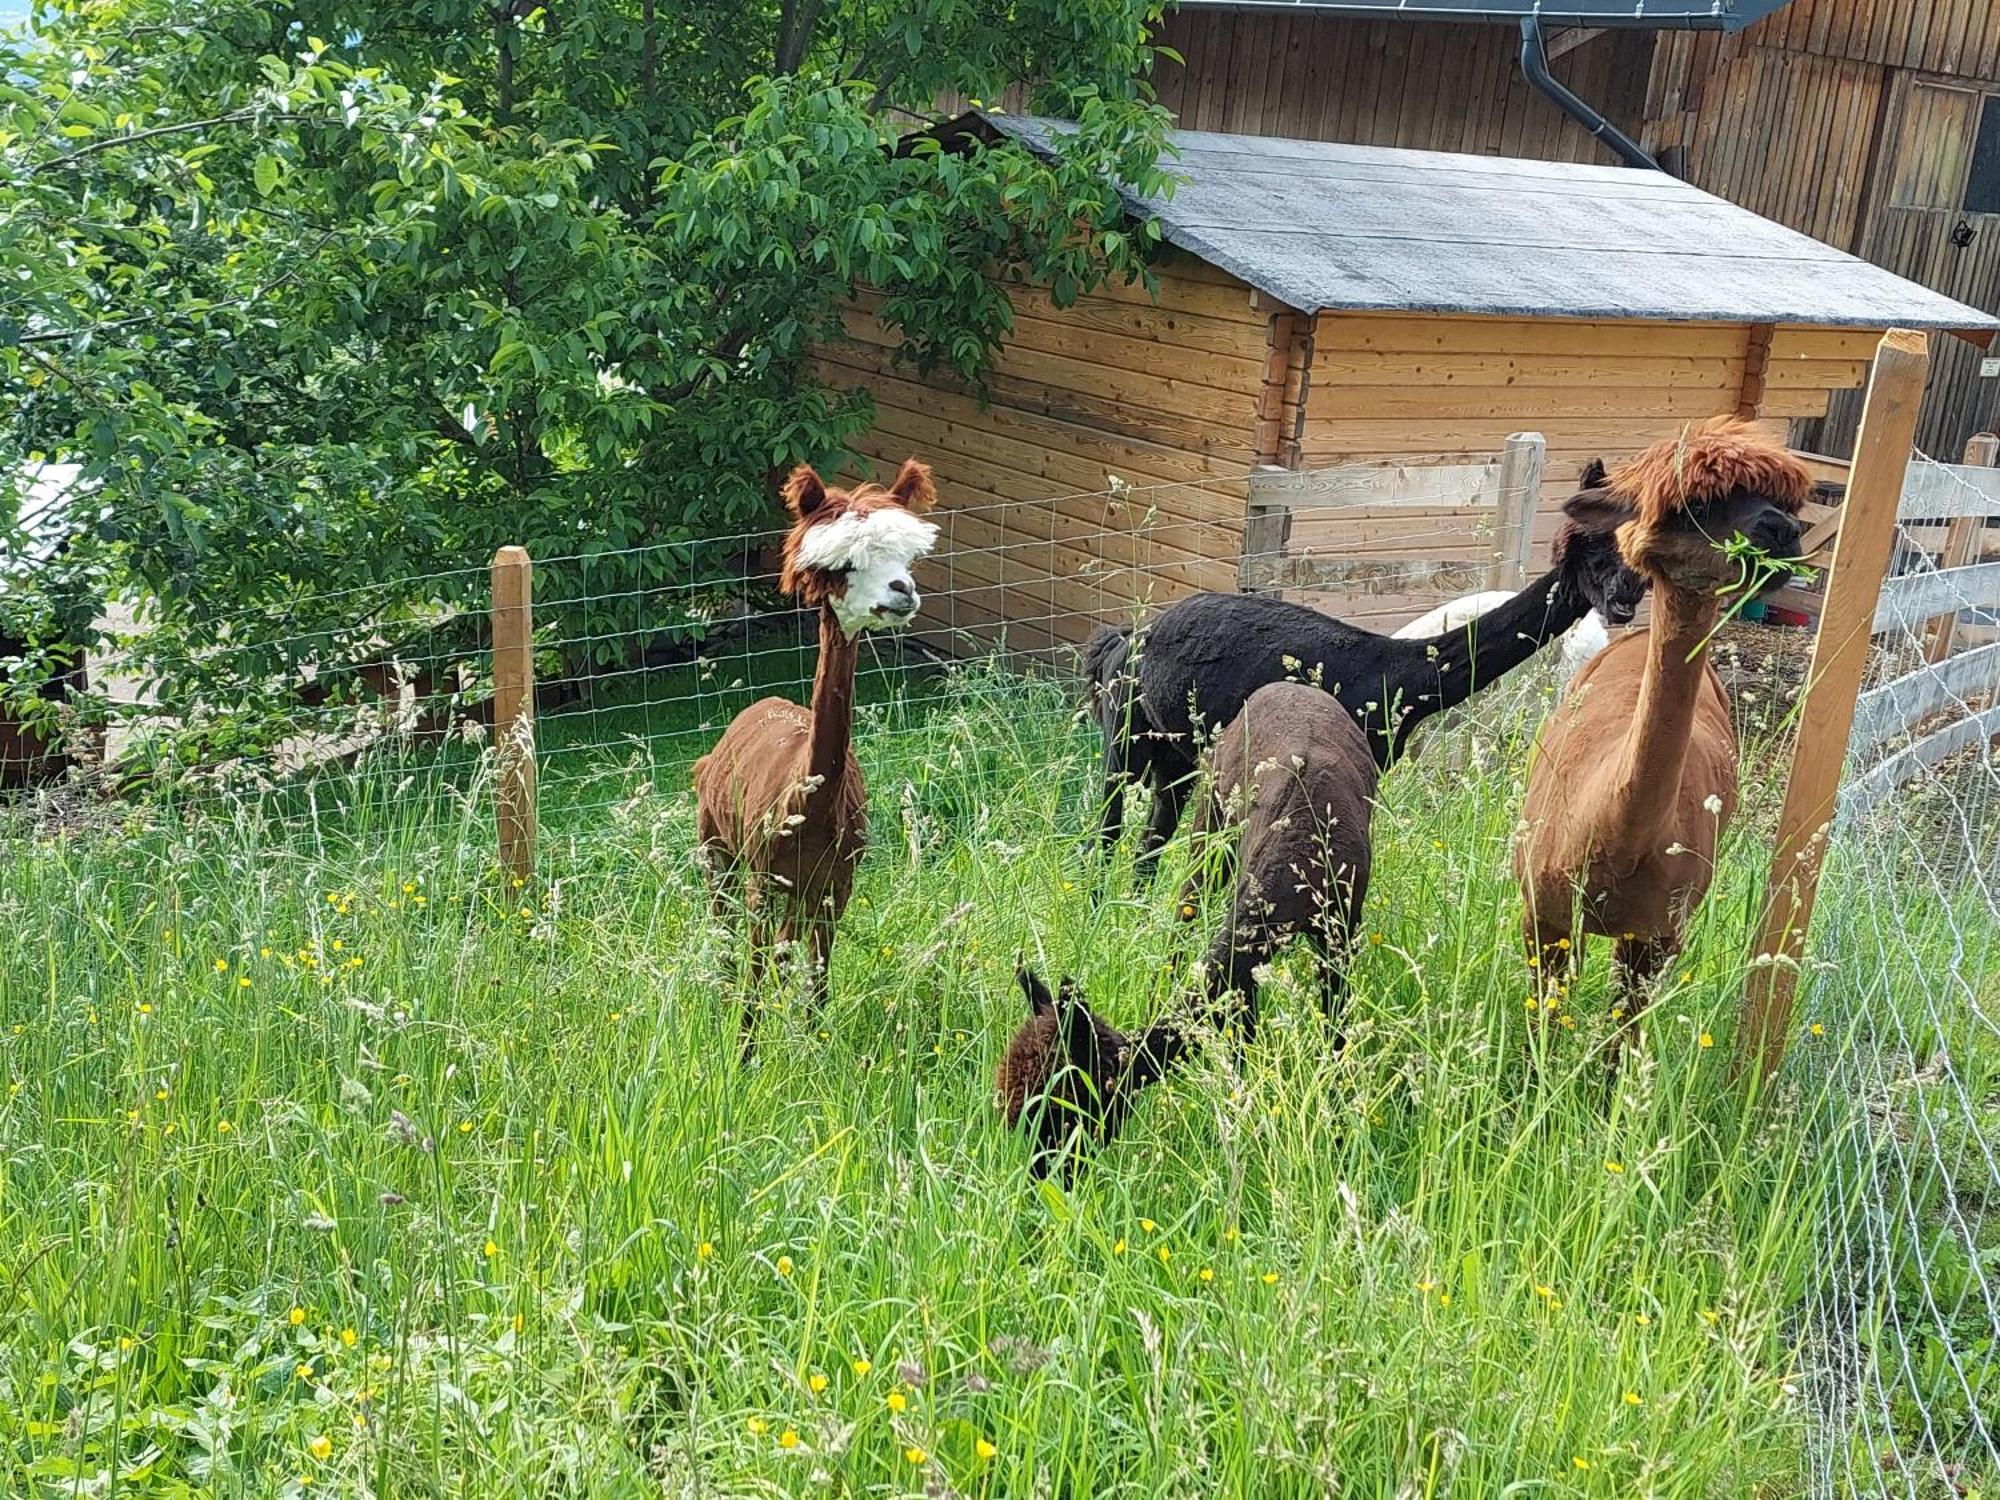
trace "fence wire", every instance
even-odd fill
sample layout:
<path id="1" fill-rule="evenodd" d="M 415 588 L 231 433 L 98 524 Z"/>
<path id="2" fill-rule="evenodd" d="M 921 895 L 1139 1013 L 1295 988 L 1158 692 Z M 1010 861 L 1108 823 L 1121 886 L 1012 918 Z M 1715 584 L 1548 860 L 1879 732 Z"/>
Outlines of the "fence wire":
<path id="1" fill-rule="evenodd" d="M 1846 1025 L 1800 1039 L 1793 1066 L 1827 1074 L 1857 1112 L 1851 1133 L 1832 1143 L 1844 1207 L 1820 1226 L 1823 1274 L 1806 1307 L 1807 1357 L 1815 1394 L 1809 1485 L 1814 1495 L 1928 1497 L 2000 1493 L 2000 896 L 2000 765 L 1982 718 L 2000 698 L 2000 660 L 1992 611 L 1964 597 L 1952 600 L 1964 641 L 1951 661 L 1927 662 L 1927 621 L 1904 620 L 1877 641 L 1828 863 L 1835 900 L 1823 898 L 1805 995 L 1810 1013 L 1846 1016 Z M 1898 554 L 1907 572 L 1935 571 L 1934 540 L 1905 525 Z M 1900 710 L 1870 717 L 1870 701 Z M 1956 477 L 1919 456 L 1937 479 Z"/>
<path id="2" fill-rule="evenodd" d="M 1970 673 L 1961 660 L 2000 633 L 2000 621 L 1968 609 L 1959 666 L 1925 662 L 1924 622 L 1907 622 L 1877 644 L 1869 688 L 1882 695 L 1914 675 L 1936 688 L 1928 716 L 1856 747 L 1800 1012 L 1849 1018 L 1799 1042 L 1792 1066 L 1824 1073 L 1859 1113 L 1858 1129 L 1832 1139 L 1844 1208 L 1820 1226 L 1822 1275 L 1804 1299 L 1800 1331 L 1814 1404 L 1807 1487 L 1818 1495 L 2000 1495 L 2000 893 L 2000 768 L 1983 733 L 1935 763 L 1911 752 L 1938 723 L 1970 723 L 2000 704 L 2000 644 Z M 483 565 L 312 603 L 316 625 L 268 608 L 225 621 L 201 659 L 182 663 L 98 653 L 98 685 L 115 700 L 102 777 L 156 784 L 162 809 L 197 819 L 254 794 L 275 823 L 334 838 L 344 809 L 372 796 L 451 819 L 486 815 L 492 662 Z M 734 713 L 766 693 L 804 700 L 817 658 L 816 621 L 777 595 L 771 562 L 783 532 L 775 527 L 732 537 L 535 558 L 536 740 L 544 838 L 576 834 L 647 787 L 671 793 Z M 1098 625 L 1131 623 L 1193 591 L 1230 588 L 1242 543 L 1242 476 L 1049 496 L 1044 504 L 946 505 L 936 555 L 918 574 L 926 599 L 912 631 L 869 637 L 858 670 L 862 754 L 894 737 L 927 734 L 934 687 L 957 671 L 1075 674 L 1075 649 Z M 1443 514 L 1444 504 L 1373 526 L 1366 543 L 1376 594 L 1327 593 L 1321 603 L 1387 629 L 1457 589 L 1435 587 L 1438 557 L 1475 569 L 1492 553 L 1491 521 Z M 1486 724 L 1520 730 L 1520 701 L 1501 691 L 1468 706 Z M 1909 530 L 1898 566 L 1930 569 L 1935 537 Z M 1737 694 L 1746 733 L 1769 733 L 1771 708 Z M 1087 745 L 1093 731 L 1078 723 L 1050 763 Z M 181 692 L 178 669 L 208 687 Z"/>

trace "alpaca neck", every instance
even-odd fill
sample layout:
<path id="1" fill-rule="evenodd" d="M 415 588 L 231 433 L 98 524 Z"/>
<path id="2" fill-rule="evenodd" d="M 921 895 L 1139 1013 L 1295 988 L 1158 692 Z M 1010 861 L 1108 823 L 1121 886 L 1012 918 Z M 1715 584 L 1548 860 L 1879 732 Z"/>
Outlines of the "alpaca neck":
<path id="1" fill-rule="evenodd" d="M 1426 639 L 1398 643 L 1409 648 L 1412 666 L 1404 682 L 1384 685 L 1391 693 L 1400 690 L 1400 708 L 1391 757 L 1400 754 L 1410 732 L 1427 717 L 1453 707 L 1531 657 L 1541 646 L 1576 623 L 1590 608 L 1577 589 L 1565 586 L 1560 568 L 1548 571 L 1503 604 L 1466 626 Z"/>
<path id="2" fill-rule="evenodd" d="M 806 796 L 808 816 L 814 803 L 829 805 L 835 800 L 850 755 L 855 675 L 858 658 L 858 639 L 844 634 L 830 606 L 820 611 L 818 660 L 810 705 L 811 725 L 806 771 L 809 778 L 816 778 Z"/>
<path id="3" fill-rule="evenodd" d="M 1627 730 L 1610 817 L 1604 825 L 1604 846 L 1638 853 L 1659 852 L 1651 847 L 1663 838 L 1677 802 L 1695 714 L 1708 664 L 1702 650 L 1716 623 L 1720 604 L 1711 596 L 1656 581 L 1653 593 L 1653 615 L 1648 634 L 1648 653 L 1635 709 Z"/>
<path id="4" fill-rule="evenodd" d="M 1129 1086 L 1136 1091 L 1157 1082 L 1191 1050 L 1192 1044 L 1187 1030 L 1181 1025 L 1163 1022 L 1153 1025 L 1138 1039 L 1134 1047 L 1128 1069 Z"/>

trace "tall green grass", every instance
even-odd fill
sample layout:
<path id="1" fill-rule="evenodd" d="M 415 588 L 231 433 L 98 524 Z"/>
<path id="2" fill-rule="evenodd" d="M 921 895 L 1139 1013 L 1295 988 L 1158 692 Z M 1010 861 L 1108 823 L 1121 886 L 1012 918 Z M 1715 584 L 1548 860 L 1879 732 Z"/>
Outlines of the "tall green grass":
<path id="1" fill-rule="evenodd" d="M 1560 1011 L 1533 1012 L 1507 864 L 1527 722 L 1468 729 L 1467 770 L 1428 753 L 1387 777 L 1374 831 L 1378 866 L 1341 1049 L 1289 963 L 1264 995 L 1266 1026 L 1238 1072 L 1220 1050 L 1158 1089 L 1067 1192 L 1026 1180 L 1026 1151 L 993 1121 L 992 1064 L 1025 1008 L 1010 979 L 1017 953 L 1075 977 L 1121 1025 L 1159 1015 L 1203 926 L 1174 920 L 1175 865 L 1151 892 L 1082 858 L 1095 746 L 1054 684 L 969 668 L 941 680 L 877 682 L 857 733 L 873 796 L 871 851 L 835 950 L 832 1004 L 807 1015 L 795 982 L 764 994 L 756 1061 L 738 1061 L 737 939 L 707 917 L 684 769 L 702 736 L 622 742 L 618 726 L 693 729 L 727 714 L 726 696 L 636 718 L 593 712 L 545 735 L 544 889 L 507 890 L 493 873 L 488 808 L 475 768 L 382 763 L 277 796 L 195 800 L 56 835 L 21 826 L 0 853 L 0 1493 L 55 1496 L 1258 1495 L 1783 1495 L 1797 1490 L 1808 1415 L 1797 1392 L 1796 1313 L 1812 1282 L 1846 1102 L 1816 1094 L 1810 1070 L 1756 1110 L 1724 1081 L 1761 860 L 1742 839 L 1614 1083 L 1602 951 Z"/>

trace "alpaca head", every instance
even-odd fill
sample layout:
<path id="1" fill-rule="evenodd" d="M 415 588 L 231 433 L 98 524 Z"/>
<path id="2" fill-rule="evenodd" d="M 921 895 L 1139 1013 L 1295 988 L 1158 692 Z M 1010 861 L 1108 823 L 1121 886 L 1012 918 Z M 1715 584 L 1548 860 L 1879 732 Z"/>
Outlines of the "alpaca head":
<path id="1" fill-rule="evenodd" d="M 1034 972 L 1023 965 L 1015 976 L 1030 1005 L 1030 1015 L 1011 1040 L 997 1072 L 996 1087 L 1007 1127 L 1025 1126 L 1035 1143 L 1029 1171 L 1036 1177 L 1046 1176 L 1073 1135 L 1106 1142 L 1115 1136 L 1129 1108 L 1129 1096 L 1141 1083 L 1134 1075 L 1135 1042 L 1091 1012 L 1068 977 L 1061 979 L 1056 996 Z"/>
<path id="2" fill-rule="evenodd" d="M 909 570 L 936 543 L 937 526 L 918 518 L 935 503 L 930 469 L 914 458 L 906 460 L 889 488 L 869 483 L 845 491 L 828 489 L 812 467 L 800 464 L 785 482 L 782 499 L 796 520 L 784 543 L 780 588 L 809 608 L 830 607 L 846 633 L 908 623 L 921 602 Z"/>
<path id="3" fill-rule="evenodd" d="M 1789 563 L 1801 557 L 1799 512 L 1814 490 L 1809 474 L 1798 460 L 1747 420 L 1714 417 L 1642 452 L 1610 472 L 1606 488 L 1631 510 L 1618 529 L 1618 543 L 1629 564 L 1656 581 L 1681 590 L 1723 595 L 1768 591 L 1782 582 L 1784 571 L 1758 567 L 1758 557 Z"/>
<path id="4" fill-rule="evenodd" d="M 1598 503 L 1605 496 L 1603 463 L 1592 459 L 1580 477 L 1580 492 L 1564 505 L 1565 519 L 1552 544 L 1551 561 L 1562 573 L 1562 586 L 1573 591 L 1611 625 L 1625 625 L 1633 619 L 1650 581 L 1627 565 L 1617 544 L 1617 526 L 1631 515 L 1630 507 Z"/>

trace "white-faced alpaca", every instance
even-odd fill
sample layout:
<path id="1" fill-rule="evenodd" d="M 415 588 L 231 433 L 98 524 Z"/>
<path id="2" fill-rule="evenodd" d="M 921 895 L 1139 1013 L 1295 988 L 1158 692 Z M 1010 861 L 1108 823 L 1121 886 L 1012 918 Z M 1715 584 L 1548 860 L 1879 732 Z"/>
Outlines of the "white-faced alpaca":
<path id="1" fill-rule="evenodd" d="M 1526 939 L 1547 983 L 1578 961 L 1586 933 L 1610 936 L 1633 1018 L 1645 1001 L 1642 986 L 1680 949 L 1686 917 L 1710 888 L 1717 848 L 1738 800 L 1737 748 L 1728 695 L 1705 649 L 1725 603 L 1781 582 L 1747 565 L 1731 542 L 1740 538 L 1770 559 L 1796 561 L 1802 532 L 1796 515 L 1813 488 L 1803 465 L 1747 422 L 1717 417 L 1648 450 L 1611 472 L 1603 487 L 1572 500 L 1623 518 L 1616 535 L 1627 563 L 1652 581 L 1654 604 L 1649 630 L 1617 640 L 1588 665 L 1539 731 L 1513 864 L 1526 902 Z"/>
<path id="2" fill-rule="evenodd" d="M 749 916 L 750 987 L 755 990 L 772 946 L 803 941 L 811 964 L 815 1003 L 824 1002 L 835 925 L 846 907 L 867 836 L 867 793 L 850 741 L 859 637 L 866 630 L 906 625 L 921 602 L 909 570 L 933 546 L 938 528 L 918 517 L 936 501 L 929 469 L 912 457 L 888 489 L 868 483 L 849 491 L 829 490 L 809 466 L 794 470 L 782 493 L 795 522 L 784 543 L 780 590 L 819 612 L 819 657 L 809 710 L 778 696 L 762 699 L 737 714 L 712 750 L 693 766 L 699 834 L 719 915 L 738 893 Z M 754 997 L 746 997 L 743 1024 L 746 1050 L 755 1020 Z"/>

